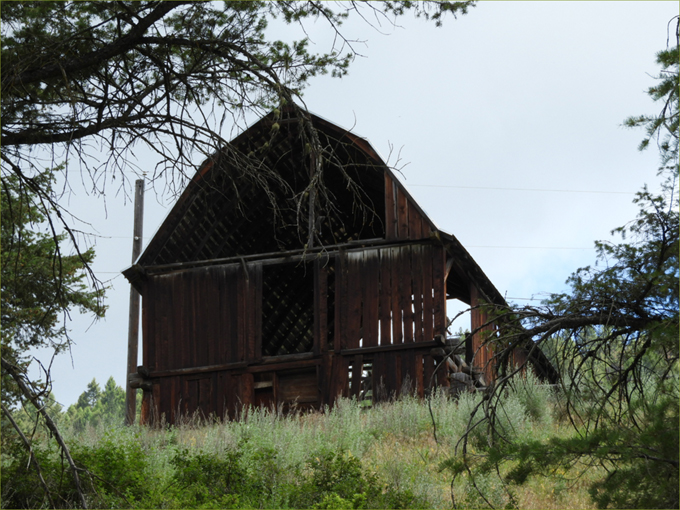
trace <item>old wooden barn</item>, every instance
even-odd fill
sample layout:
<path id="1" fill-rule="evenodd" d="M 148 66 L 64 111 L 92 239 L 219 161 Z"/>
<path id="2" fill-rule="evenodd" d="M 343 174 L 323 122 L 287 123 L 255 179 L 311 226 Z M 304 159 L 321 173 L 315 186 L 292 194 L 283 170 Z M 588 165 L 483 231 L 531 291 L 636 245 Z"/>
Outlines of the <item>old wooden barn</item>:
<path id="1" fill-rule="evenodd" d="M 171 424 L 183 413 L 234 417 L 244 405 L 275 405 L 285 409 L 294 404 L 299 409 L 320 408 L 342 395 L 380 400 L 408 390 L 424 396 L 438 362 L 442 360 L 442 345 L 447 333 L 447 299 L 457 299 L 474 307 L 481 301 L 504 304 L 503 297 L 456 238 L 437 229 L 366 140 L 315 116 L 310 116 L 326 161 L 310 172 L 309 149 L 300 133 L 305 128 L 292 113 L 277 117 L 272 112 L 233 140 L 225 149 L 207 160 L 199 169 L 136 264 L 123 273 L 142 295 L 143 363 L 138 372 L 144 380 L 143 422 L 153 421 L 162 416 Z M 480 347 L 480 334 L 460 344 L 462 363 L 491 379 L 490 353 Z M 480 309 L 472 309 L 470 330 L 486 322 Z M 451 385 L 447 370 L 436 371 L 434 385 Z M 324 183 L 326 203 L 317 189 L 310 188 L 310 174 Z M 258 178 L 243 170 L 244 164 L 262 170 Z M 317 193 L 315 202 L 306 202 L 308 193 Z"/>

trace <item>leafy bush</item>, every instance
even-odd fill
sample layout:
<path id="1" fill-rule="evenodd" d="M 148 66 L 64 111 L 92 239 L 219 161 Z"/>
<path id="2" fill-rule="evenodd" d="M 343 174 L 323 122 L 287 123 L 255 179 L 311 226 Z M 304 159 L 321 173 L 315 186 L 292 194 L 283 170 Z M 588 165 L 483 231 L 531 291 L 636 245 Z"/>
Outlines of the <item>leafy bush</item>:
<path id="1" fill-rule="evenodd" d="M 427 502 L 419 500 L 409 490 L 400 490 L 381 481 L 375 473 L 365 469 L 360 460 L 348 452 L 327 450 L 311 457 L 306 464 L 312 475 L 299 486 L 291 502 L 293 508 L 352 508 L 356 509 L 375 508 L 427 508 Z"/>
<path id="2" fill-rule="evenodd" d="M 143 498 L 147 490 L 147 457 L 138 441 L 133 437 L 121 437 L 107 434 L 94 446 L 90 446 L 77 444 L 71 448 L 71 453 L 77 465 L 85 468 L 81 475 L 81 482 L 93 501 L 92 507 L 114 507 L 129 506 L 136 501 Z"/>

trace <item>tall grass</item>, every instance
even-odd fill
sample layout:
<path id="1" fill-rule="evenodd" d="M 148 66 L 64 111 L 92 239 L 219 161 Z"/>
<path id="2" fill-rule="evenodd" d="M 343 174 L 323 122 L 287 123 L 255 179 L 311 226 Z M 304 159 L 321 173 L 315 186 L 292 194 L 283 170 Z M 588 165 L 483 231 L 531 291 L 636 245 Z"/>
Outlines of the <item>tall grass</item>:
<path id="1" fill-rule="evenodd" d="M 272 409 L 250 408 L 237 420 L 227 422 L 186 419 L 172 427 L 126 427 L 109 425 L 63 432 L 76 457 L 94 473 L 86 484 L 93 506 L 179 508 L 239 507 L 282 508 L 306 506 L 320 508 L 406 507 L 451 508 L 451 477 L 438 466 L 452 455 L 470 420 L 471 412 L 483 396 L 465 393 L 453 399 L 439 392 L 426 401 L 409 396 L 367 409 L 355 400 L 340 399 L 334 408 L 314 413 L 283 415 Z M 551 414 L 553 394 L 530 376 L 510 390 L 503 400 L 500 426 L 515 435 L 540 438 L 553 433 L 561 427 Z M 38 494 L 33 499 L 21 494 L 19 480 L 29 480 L 33 471 L 25 469 L 26 459 L 16 451 L 2 463 L 2 506 L 44 507 L 46 501 Z M 573 490 L 557 479 L 546 485 L 530 485 L 516 496 L 525 508 L 571 507 L 563 496 Z M 467 480 L 460 478 L 453 487 L 456 500 L 470 507 L 485 506 Z M 37 446 L 49 477 L 59 477 L 55 451 L 44 444 Z M 477 480 L 496 503 L 505 501 L 491 478 Z M 63 482 L 51 484 L 66 506 L 72 504 Z M 238 490 L 226 473 L 238 474 L 244 487 Z M 584 498 L 573 496 L 574 508 L 584 508 Z M 485 441 L 485 434 L 480 427 L 473 440 Z M 102 463 L 105 456 L 112 467 L 106 468 Z"/>

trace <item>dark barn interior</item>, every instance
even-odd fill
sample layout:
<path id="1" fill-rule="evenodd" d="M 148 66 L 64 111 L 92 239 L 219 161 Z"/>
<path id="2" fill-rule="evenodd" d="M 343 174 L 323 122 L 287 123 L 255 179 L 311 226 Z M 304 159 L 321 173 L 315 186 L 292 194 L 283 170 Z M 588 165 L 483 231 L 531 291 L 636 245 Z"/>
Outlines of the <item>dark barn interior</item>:
<path id="1" fill-rule="evenodd" d="M 324 164 L 312 172 L 300 131 L 302 125 L 292 113 L 279 118 L 270 113 L 202 165 L 136 264 L 123 273 L 142 296 L 143 363 L 138 372 L 145 382 L 141 421 L 148 424 L 163 417 L 170 424 L 183 414 L 234 418 L 245 405 L 276 406 L 280 409 L 316 409 L 333 404 L 338 396 L 355 397 L 376 402 L 409 391 L 423 397 L 432 385 L 449 387 L 456 382 L 449 370 L 434 370 L 443 357 L 447 331 L 446 300 L 454 298 L 474 307 L 481 302 L 505 304 L 502 296 L 456 238 L 438 230 L 365 140 L 318 117 L 310 116 L 325 155 Z M 451 370 L 466 366 L 478 387 L 493 378 L 492 353 L 482 346 L 481 333 L 459 341 L 449 341 L 460 353 Z M 481 309 L 471 310 L 471 332 L 487 322 Z M 310 186 L 311 176 L 323 182 L 325 195 Z M 292 200 L 312 194 L 317 201 Z M 527 353 L 517 352 L 518 362 Z"/>

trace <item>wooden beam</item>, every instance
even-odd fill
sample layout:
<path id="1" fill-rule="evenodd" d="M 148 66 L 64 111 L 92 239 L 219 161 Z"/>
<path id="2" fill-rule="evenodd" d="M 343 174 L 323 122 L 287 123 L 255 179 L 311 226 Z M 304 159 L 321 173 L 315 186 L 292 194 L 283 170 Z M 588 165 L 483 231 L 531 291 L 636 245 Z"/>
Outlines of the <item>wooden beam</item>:
<path id="1" fill-rule="evenodd" d="M 385 345 L 369 347 L 365 347 L 354 349 L 344 349 L 339 353 L 343 356 L 352 356 L 360 354 L 366 354 L 380 352 L 388 352 L 404 350 L 425 349 L 436 347 L 441 347 L 441 344 L 435 340 L 432 341 L 404 343 L 400 344 Z"/>
<path id="2" fill-rule="evenodd" d="M 129 317 L 127 371 L 128 378 L 134 375 L 137 371 L 140 304 L 140 295 L 137 289 L 131 285 L 130 294 Z M 135 263 L 141 252 L 143 240 L 144 183 L 144 179 L 138 179 L 135 184 L 134 220 L 133 231 L 132 263 Z M 125 405 L 126 409 L 125 424 L 131 425 L 135 422 L 136 412 L 136 389 L 131 386 L 128 381 L 126 385 L 126 392 Z"/>

